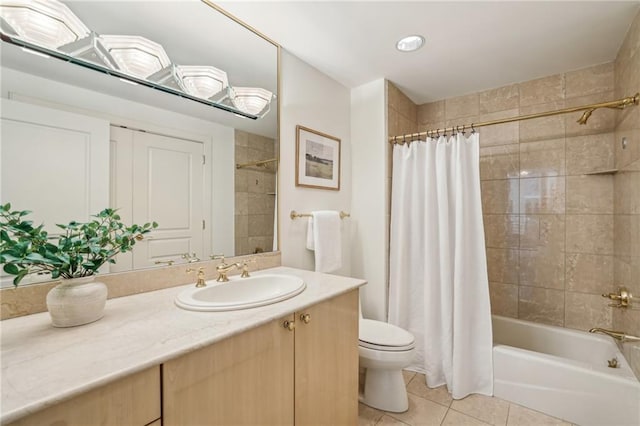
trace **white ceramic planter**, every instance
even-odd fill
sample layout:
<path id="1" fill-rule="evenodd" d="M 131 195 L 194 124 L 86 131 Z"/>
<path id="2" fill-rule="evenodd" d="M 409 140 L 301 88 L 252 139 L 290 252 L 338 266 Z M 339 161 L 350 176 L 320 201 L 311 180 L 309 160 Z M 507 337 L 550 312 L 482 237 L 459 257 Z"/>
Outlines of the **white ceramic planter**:
<path id="1" fill-rule="evenodd" d="M 52 321 L 53 327 L 71 327 L 91 323 L 103 317 L 104 313 L 104 309 L 107 297 L 107 286 L 103 283 L 94 281 L 95 276 L 78 278 L 64 280 L 58 285 L 49 291 L 46 299 L 47 305 Z"/>

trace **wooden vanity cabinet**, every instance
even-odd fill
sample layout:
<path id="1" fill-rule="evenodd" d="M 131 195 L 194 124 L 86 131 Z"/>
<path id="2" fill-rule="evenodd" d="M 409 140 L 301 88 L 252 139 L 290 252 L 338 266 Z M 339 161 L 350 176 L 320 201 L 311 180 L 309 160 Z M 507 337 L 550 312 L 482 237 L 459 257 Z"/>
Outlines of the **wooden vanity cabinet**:
<path id="1" fill-rule="evenodd" d="M 245 332 L 163 364 L 163 426 L 184 425 L 301 425 L 320 424 L 345 425 L 357 423 L 358 337 L 358 289 L 296 313 Z M 296 325 L 291 330 L 284 326 L 286 320 Z"/>
<path id="2" fill-rule="evenodd" d="M 124 425 L 143 426 L 150 424 L 161 417 L 160 380 L 160 367 L 156 366 L 93 390 L 30 415 L 10 424 L 10 426 L 89 426 L 93 425 L 108 426 L 120 426 Z"/>

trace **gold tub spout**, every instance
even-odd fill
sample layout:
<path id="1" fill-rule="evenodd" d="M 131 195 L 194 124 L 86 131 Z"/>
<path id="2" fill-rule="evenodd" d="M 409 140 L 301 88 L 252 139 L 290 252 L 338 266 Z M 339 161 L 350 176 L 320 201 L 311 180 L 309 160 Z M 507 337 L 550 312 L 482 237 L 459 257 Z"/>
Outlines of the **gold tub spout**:
<path id="1" fill-rule="evenodd" d="M 618 340 L 622 342 L 635 341 L 640 341 L 640 337 L 632 336 L 626 334 L 626 332 L 609 330 L 601 328 L 592 328 L 588 331 L 591 333 L 600 333 L 608 335 L 613 338 Z"/>

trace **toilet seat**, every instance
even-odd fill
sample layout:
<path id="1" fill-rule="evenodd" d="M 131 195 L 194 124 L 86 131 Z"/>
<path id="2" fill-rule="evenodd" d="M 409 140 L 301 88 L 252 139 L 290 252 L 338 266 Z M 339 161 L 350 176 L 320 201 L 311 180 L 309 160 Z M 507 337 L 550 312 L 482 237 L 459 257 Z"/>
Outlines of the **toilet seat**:
<path id="1" fill-rule="evenodd" d="M 414 338 L 412 334 L 401 328 L 384 322 L 365 319 L 360 319 L 359 326 L 359 346 L 367 348 L 382 351 L 405 351 L 413 349 L 414 345 Z"/>

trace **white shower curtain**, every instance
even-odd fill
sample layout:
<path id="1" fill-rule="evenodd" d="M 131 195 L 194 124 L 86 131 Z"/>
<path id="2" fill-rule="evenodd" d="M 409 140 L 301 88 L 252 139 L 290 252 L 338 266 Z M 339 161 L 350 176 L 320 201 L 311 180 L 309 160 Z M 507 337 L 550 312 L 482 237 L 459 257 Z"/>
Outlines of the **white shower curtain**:
<path id="1" fill-rule="evenodd" d="M 416 358 L 412 369 L 425 372 L 428 386 L 435 387 L 445 384 L 454 399 L 460 399 L 472 393 L 491 395 L 493 391 L 492 331 L 479 176 L 479 133 L 473 133 L 467 137 L 462 134 L 403 145 L 394 145 L 391 220 L 389 309 L 389 322 L 409 330 L 416 337 Z"/>

